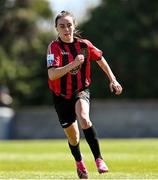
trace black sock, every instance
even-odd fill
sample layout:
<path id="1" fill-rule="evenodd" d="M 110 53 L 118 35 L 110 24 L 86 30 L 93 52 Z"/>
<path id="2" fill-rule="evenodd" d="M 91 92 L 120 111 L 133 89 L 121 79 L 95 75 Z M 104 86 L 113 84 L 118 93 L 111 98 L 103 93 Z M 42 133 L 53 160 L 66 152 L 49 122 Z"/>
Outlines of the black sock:
<path id="1" fill-rule="evenodd" d="M 102 160 L 102 158 L 101 154 L 98 140 L 96 132 L 94 128 L 93 127 L 92 125 L 91 127 L 87 129 L 83 129 L 83 130 L 86 140 L 88 143 L 95 159 L 96 160 L 97 158 L 101 158 Z"/>
<path id="2" fill-rule="evenodd" d="M 74 157 L 76 161 L 81 161 L 82 159 L 82 157 L 80 151 L 79 142 L 78 144 L 74 146 L 72 145 L 68 142 L 71 152 Z"/>

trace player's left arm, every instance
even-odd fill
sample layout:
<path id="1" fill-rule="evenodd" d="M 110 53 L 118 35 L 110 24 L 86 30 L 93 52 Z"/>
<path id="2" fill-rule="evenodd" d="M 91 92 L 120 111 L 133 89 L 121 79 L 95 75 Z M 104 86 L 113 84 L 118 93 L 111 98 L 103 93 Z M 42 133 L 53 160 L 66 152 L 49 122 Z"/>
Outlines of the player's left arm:
<path id="1" fill-rule="evenodd" d="M 108 77 L 110 82 L 109 86 L 112 93 L 114 90 L 116 95 L 120 95 L 122 92 L 122 87 L 118 81 L 117 82 L 116 78 L 113 73 L 110 67 L 104 57 L 102 55 L 102 58 L 100 60 L 96 61 L 100 67 L 105 73 Z"/>

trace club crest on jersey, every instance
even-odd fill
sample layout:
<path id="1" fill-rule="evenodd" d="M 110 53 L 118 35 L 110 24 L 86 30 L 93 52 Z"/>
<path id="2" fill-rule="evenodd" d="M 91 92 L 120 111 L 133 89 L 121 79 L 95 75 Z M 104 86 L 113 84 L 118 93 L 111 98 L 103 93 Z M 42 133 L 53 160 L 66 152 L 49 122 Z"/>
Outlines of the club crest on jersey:
<path id="1" fill-rule="evenodd" d="M 54 54 L 48 54 L 47 57 L 47 66 L 52 66 L 53 64 L 54 58 Z"/>
<path id="2" fill-rule="evenodd" d="M 70 72 L 72 75 L 78 74 L 77 73 L 79 70 L 81 66 L 80 64 L 78 67 L 77 65 L 77 67 L 72 69 Z"/>
<path id="3" fill-rule="evenodd" d="M 88 51 L 87 53 L 87 48 L 81 48 L 80 52 L 83 56 L 84 54 L 85 59 L 87 57 Z"/>

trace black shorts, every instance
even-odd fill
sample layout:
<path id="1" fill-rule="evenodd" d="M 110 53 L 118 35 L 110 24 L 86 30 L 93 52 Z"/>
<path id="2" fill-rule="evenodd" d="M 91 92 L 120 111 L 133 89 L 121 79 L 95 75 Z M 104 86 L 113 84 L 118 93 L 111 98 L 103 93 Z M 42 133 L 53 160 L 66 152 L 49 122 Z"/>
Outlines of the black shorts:
<path id="1" fill-rule="evenodd" d="M 55 109 L 57 113 L 60 123 L 63 128 L 65 128 L 69 127 L 72 123 L 76 121 L 75 105 L 77 100 L 79 99 L 83 99 L 87 101 L 89 104 L 90 94 L 89 89 L 85 89 L 80 92 L 75 94 L 71 99 L 66 99 L 63 97 L 54 95 L 54 101 Z"/>

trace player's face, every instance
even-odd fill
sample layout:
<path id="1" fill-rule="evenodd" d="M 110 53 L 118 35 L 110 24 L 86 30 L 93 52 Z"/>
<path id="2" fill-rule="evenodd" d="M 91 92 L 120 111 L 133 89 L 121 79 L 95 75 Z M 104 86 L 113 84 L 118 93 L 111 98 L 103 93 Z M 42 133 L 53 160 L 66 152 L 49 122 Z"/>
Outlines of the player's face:
<path id="1" fill-rule="evenodd" d="M 70 16 L 66 16 L 64 17 L 60 17 L 62 18 L 58 19 L 57 23 L 57 27 L 56 27 L 58 34 L 59 32 L 59 37 L 60 37 L 62 41 L 69 43 L 73 42 L 73 33 L 75 29 L 75 24 L 74 26 L 73 18 Z"/>

